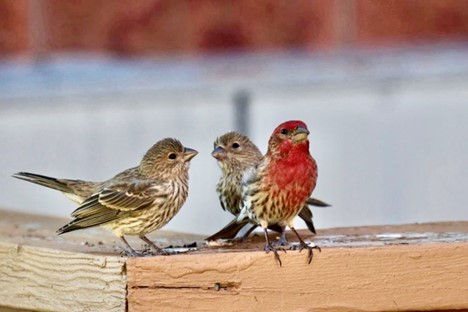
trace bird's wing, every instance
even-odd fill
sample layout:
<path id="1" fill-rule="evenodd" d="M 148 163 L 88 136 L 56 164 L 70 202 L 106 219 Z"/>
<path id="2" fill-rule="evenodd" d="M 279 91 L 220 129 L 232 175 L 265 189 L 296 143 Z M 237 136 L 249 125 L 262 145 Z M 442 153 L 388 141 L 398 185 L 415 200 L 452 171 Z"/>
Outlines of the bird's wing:
<path id="1" fill-rule="evenodd" d="M 226 208 L 224 204 L 223 197 L 223 179 L 221 178 L 217 185 L 216 190 L 219 196 L 218 196 L 222 209 L 226 211 Z"/>
<path id="2" fill-rule="evenodd" d="M 143 181 L 135 181 L 131 183 L 122 183 L 108 186 L 86 199 L 72 214 L 73 217 L 80 218 L 94 214 L 96 210 L 105 209 L 115 210 L 123 212 L 137 210 L 148 206 L 158 201 L 164 201 L 169 194 L 170 187 L 168 187 L 167 183 L 161 183 L 157 181 L 149 180 L 145 180 Z"/>
<path id="3" fill-rule="evenodd" d="M 142 182 L 138 182 L 130 184 L 122 190 L 119 188 L 106 188 L 101 191 L 99 198 L 99 203 L 106 207 L 123 211 L 134 210 L 144 207 L 152 203 L 157 199 L 165 198 L 168 196 L 167 187 L 163 187 L 160 183 L 156 183 L 153 181 L 146 181 Z"/>
<path id="4" fill-rule="evenodd" d="M 301 210 L 298 215 L 306 224 L 309 230 L 314 234 L 316 234 L 315 226 L 314 225 L 313 220 L 313 216 L 312 212 L 306 203 Z"/>
<path id="5" fill-rule="evenodd" d="M 259 196 L 261 196 L 262 192 L 264 193 L 264 186 L 262 186 L 262 172 L 267 164 L 263 161 L 258 164 L 254 166 L 250 167 L 243 172 L 242 180 L 241 184 L 242 194 L 242 199 L 241 208 L 240 212 L 238 216 L 238 222 L 252 217 L 252 201 L 257 201 Z"/>
<path id="6" fill-rule="evenodd" d="M 58 230 L 57 233 L 60 234 L 76 230 L 103 224 L 117 220 L 121 218 L 132 211 L 165 201 L 170 191 L 170 183 L 163 183 L 156 181 L 136 181 L 129 183 L 125 183 L 110 185 L 90 196 L 71 214 L 75 219 Z"/>
<path id="7" fill-rule="evenodd" d="M 219 195 L 219 198 L 220 204 L 223 210 L 226 211 L 226 209 L 223 199 L 221 195 Z"/>

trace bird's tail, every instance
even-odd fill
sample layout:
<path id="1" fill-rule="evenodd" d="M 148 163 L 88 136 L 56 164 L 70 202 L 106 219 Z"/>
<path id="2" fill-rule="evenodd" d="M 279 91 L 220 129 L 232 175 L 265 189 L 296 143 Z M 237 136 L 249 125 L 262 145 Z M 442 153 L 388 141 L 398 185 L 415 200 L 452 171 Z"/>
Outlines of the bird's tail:
<path id="1" fill-rule="evenodd" d="M 222 239 L 227 240 L 235 238 L 241 229 L 243 229 L 245 225 L 249 224 L 249 220 L 238 221 L 236 217 L 233 220 L 220 230 L 214 234 L 209 237 L 205 238 L 206 241 L 212 241 Z M 276 224 L 268 225 L 268 229 L 269 229 L 278 233 L 282 232 L 282 227 Z M 312 227 L 313 229 L 313 222 Z"/>
<path id="2" fill-rule="evenodd" d="M 306 202 L 307 205 L 310 205 L 318 207 L 327 207 L 331 206 L 331 205 L 324 202 L 318 199 L 310 197 Z"/>
<path id="3" fill-rule="evenodd" d="M 66 193 L 73 193 L 73 190 L 66 184 L 60 180 L 55 178 L 36 174 L 25 172 L 19 172 L 12 175 L 13 177 L 26 181 L 33 183 L 60 191 Z"/>
<path id="4" fill-rule="evenodd" d="M 70 223 L 63 226 L 55 232 L 59 235 L 61 235 L 61 234 L 77 230 L 83 229 L 85 228 L 75 224 Z"/>
<path id="5" fill-rule="evenodd" d="M 314 234 L 316 234 L 316 232 L 312 218 L 313 218 L 313 214 L 307 205 L 307 203 L 300 212 L 299 215 L 300 218 L 303 219 L 307 226 L 310 231 Z"/>
<path id="6" fill-rule="evenodd" d="M 249 223 L 249 221 L 247 220 L 241 221 L 237 221 L 237 217 L 233 219 L 233 220 L 220 230 L 214 234 L 204 239 L 207 241 L 212 241 L 220 239 L 231 239 L 235 238 L 237 234 L 245 225 Z"/>

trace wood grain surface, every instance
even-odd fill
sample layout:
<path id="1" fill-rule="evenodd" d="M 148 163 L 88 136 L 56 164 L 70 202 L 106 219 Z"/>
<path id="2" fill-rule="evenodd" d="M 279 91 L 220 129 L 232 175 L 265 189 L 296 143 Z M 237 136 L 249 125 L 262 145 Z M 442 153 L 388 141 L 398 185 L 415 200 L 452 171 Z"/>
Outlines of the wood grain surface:
<path id="1" fill-rule="evenodd" d="M 468 221 L 382 226 L 369 226 L 327 229 L 318 229 L 318 236 L 311 236 L 306 230 L 300 231 L 304 238 L 322 247 L 322 253 L 316 252 L 312 264 L 307 265 L 305 252 L 288 250 L 286 254 L 280 253 L 284 266 L 279 267 L 272 255 L 263 253 L 263 236 L 255 235 L 243 244 L 206 245 L 202 240 L 203 236 L 162 231 L 153 232 L 151 237 L 159 246 L 196 244 L 196 251 L 176 255 L 129 258 L 122 256 L 120 243 L 110 232 L 98 228 L 57 236 L 54 231 L 65 223 L 64 219 L 22 214 L 0 210 L 0 311 L 30 310 L 35 311 L 227 311 L 400 311 L 468 309 Z M 136 248 L 145 248 L 137 238 L 129 238 Z M 290 243 L 297 241 L 291 233 L 286 233 Z"/>
<path id="2" fill-rule="evenodd" d="M 134 258 L 127 261 L 129 311 L 213 311 L 216 306 L 221 311 L 404 311 L 459 309 L 468 308 L 468 243 L 405 245 L 395 246 L 347 248 L 323 248 L 321 253 L 316 254 L 311 265 L 306 265 L 306 254 L 292 251 L 281 255 L 284 265 L 280 268 L 275 262 L 272 255 L 261 252 L 240 252 L 152 258 Z"/>
<path id="3" fill-rule="evenodd" d="M 75 311 L 79 309 L 90 311 L 125 311 L 126 284 L 125 263 L 123 258 L 111 256 L 100 256 L 81 253 L 68 252 L 60 250 L 26 246 L 0 242 L 0 305 L 24 309 L 54 311 Z"/>

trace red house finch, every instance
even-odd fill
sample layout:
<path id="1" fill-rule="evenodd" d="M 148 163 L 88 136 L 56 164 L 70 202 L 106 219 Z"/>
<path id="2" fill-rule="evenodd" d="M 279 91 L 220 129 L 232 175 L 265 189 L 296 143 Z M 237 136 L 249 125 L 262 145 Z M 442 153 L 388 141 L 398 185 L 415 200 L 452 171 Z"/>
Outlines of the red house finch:
<path id="1" fill-rule="evenodd" d="M 188 193 L 188 177 L 189 161 L 199 153 L 193 149 L 185 148 L 177 139 L 167 138 L 158 142 L 149 149 L 138 166 L 124 171 L 104 182 L 91 182 L 76 180 L 59 179 L 23 172 L 18 173 L 12 176 L 20 179 L 62 191 L 65 195 L 81 205 L 72 214 L 73 220 L 58 230 L 58 234 L 96 226 L 102 226 L 111 230 L 121 239 L 128 248 L 128 254 L 134 256 L 139 255 L 125 240 L 124 235 L 137 235 L 158 253 L 165 253 L 144 235 L 158 229 L 159 229 L 170 221 L 178 212 L 186 200 Z"/>
<path id="2" fill-rule="evenodd" d="M 246 219 L 250 220 L 263 227 L 266 242 L 265 247 L 266 252 L 273 251 L 281 266 L 281 261 L 277 251 L 271 244 L 268 238 L 267 229 L 269 225 L 278 224 L 284 231 L 287 225 L 295 233 L 299 240 L 300 250 L 308 248 L 308 263 L 310 263 L 313 256 L 312 247 L 305 243 L 294 228 L 294 219 L 299 213 L 315 188 L 318 174 L 316 162 L 310 154 L 308 136 L 309 132 L 305 123 L 301 121 L 288 121 L 281 124 L 275 129 L 268 142 L 268 150 L 265 156 L 258 165 L 250 169 L 243 177 L 242 197 L 243 201 L 242 207 L 237 220 L 241 222 Z"/>
<path id="3" fill-rule="evenodd" d="M 242 201 L 241 188 L 242 177 L 245 171 L 259 163 L 263 157 L 260 151 L 254 143 L 246 136 L 237 132 L 229 132 L 215 139 L 212 156 L 217 159 L 222 175 L 217 185 L 217 190 L 222 208 L 237 217 L 239 215 Z M 209 241 L 219 239 L 233 239 L 237 234 L 249 221 L 239 223 L 234 220 L 219 231 L 206 239 Z M 310 231 L 314 234 L 316 234 L 315 228 L 312 219 L 312 213 L 307 205 L 311 205 L 324 207 L 329 205 L 315 198 L 309 198 L 306 204 L 300 212 L 299 215 L 305 222 Z M 275 224 L 269 225 L 269 229 L 281 232 L 282 228 Z M 241 239 L 243 240 L 258 226 L 254 224 Z M 285 244 L 286 240 L 284 235 L 280 238 L 280 243 Z"/>

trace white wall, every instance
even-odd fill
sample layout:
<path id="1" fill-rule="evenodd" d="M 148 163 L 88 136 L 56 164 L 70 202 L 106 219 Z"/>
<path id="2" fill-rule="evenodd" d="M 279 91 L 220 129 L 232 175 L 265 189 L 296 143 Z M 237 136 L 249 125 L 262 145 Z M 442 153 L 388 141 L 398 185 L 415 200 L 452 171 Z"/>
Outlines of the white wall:
<path id="1" fill-rule="evenodd" d="M 217 77 L 227 60 L 217 60 L 211 70 L 203 69 L 203 81 L 194 87 L 168 88 L 146 81 L 145 89 L 129 88 L 123 83 L 106 91 L 87 90 L 51 92 L 17 88 L 13 96 L 0 86 L 0 153 L 0 207 L 12 210 L 52 215 L 67 216 L 76 206 L 58 192 L 11 178 L 14 172 L 27 171 L 65 178 L 103 180 L 124 169 L 137 165 L 145 151 L 159 139 L 170 136 L 179 138 L 186 146 L 197 149 L 200 153 L 192 162 L 189 199 L 183 209 L 165 228 L 178 231 L 210 234 L 232 218 L 220 209 L 214 189 L 219 176 L 219 169 L 210 154 L 214 137 L 235 128 L 232 98 L 235 89 L 248 87 L 252 94 L 249 121 L 252 139 L 265 151 L 267 139 L 275 126 L 286 119 L 301 119 L 307 122 L 311 131 L 311 151 L 319 165 L 319 180 L 314 196 L 333 204 L 331 208 L 314 210 L 317 228 L 341 226 L 439 221 L 468 219 L 468 87 L 468 69 L 451 63 L 431 52 L 426 58 L 416 58 L 420 65 L 415 67 L 415 58 L 410 58 L 414 74 L 395 76 L 395 64 L 401 65 L 406 59 L 383 58 L 388 63 L 384 69 L 376 54 L 357 72 L 339 60 L 303 59 L 304 64 L 317 71 L 315 76 L 302 66 L 274 59 L 260 65 L 253 75 L 239 73 Z M 286 72 L 286 81 L 276 78 L 281 69 Z M 293 79 L 291 72 L 295 67 L 299 76 Z M 467 56 L 466 49 L 456 55 Z"/>

